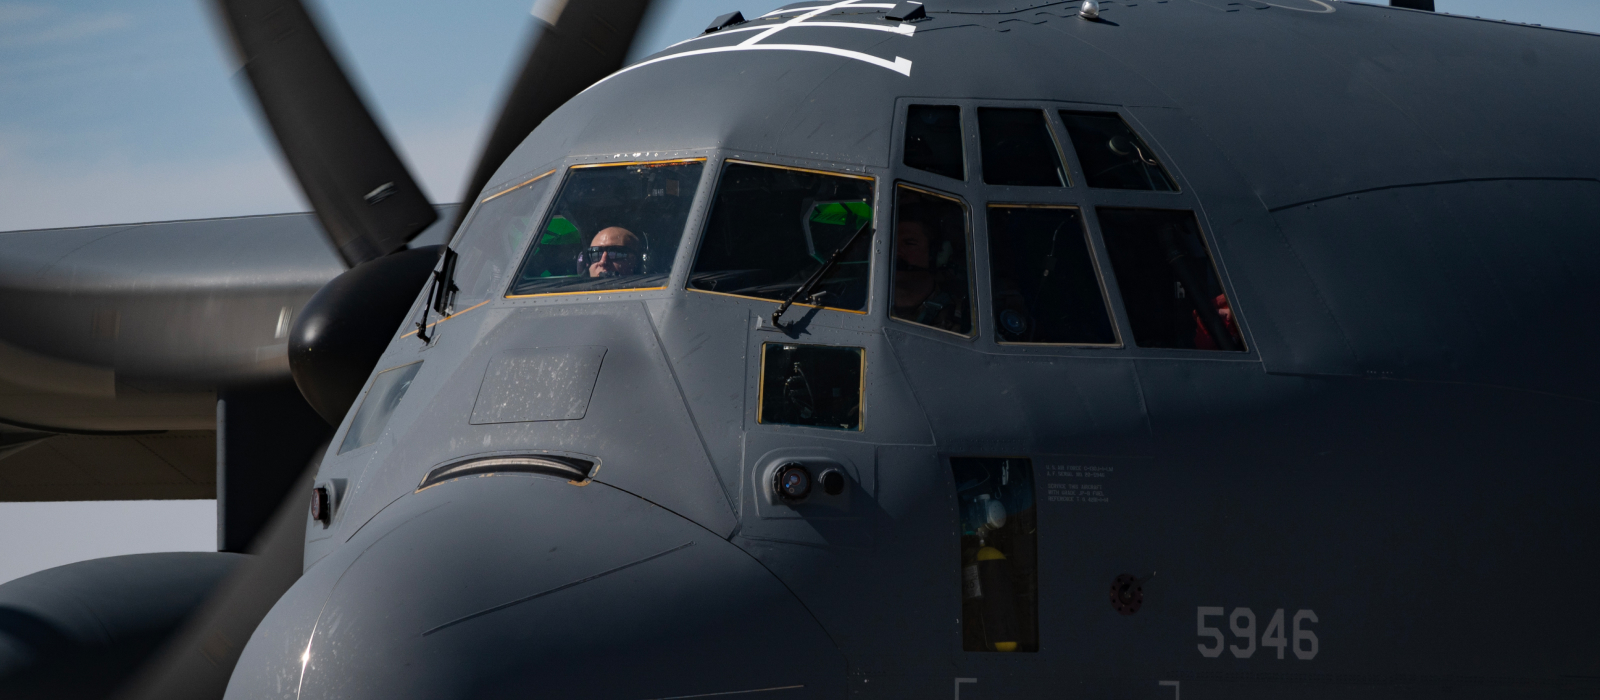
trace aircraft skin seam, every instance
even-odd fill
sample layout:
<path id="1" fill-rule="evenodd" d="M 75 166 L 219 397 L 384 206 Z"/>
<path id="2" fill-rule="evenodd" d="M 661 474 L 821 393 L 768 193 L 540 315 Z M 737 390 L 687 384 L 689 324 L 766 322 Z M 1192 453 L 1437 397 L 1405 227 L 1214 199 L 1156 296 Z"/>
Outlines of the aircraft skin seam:
<path id="1" fill-rule="evenodd" d="M 422 636 L 426 637 L 444 629 L 529 601 L 589 582 L 674 553 L 693 545 L 693 540 L 675 547 L 650 555 L 638 560 L 527 596 L 485 609 L 442 624 L 423 632 Z"/>
<path id="2" fill-rule="evenodd" d="M 735 505 L 733 495 L 728 492 L 728 487 L 717 468 L 694 410 L 690 404 L 677 371 L 661 338 L 659 329 L 647 306 L 642 302 L 638 302 L 643 314 L 652 331 L 657 352 L 666 366 L 679 398 L 697 438 L 698 443 L 724 498 L 729 512 L 736 522 L 740 519 L 739 508 Z M 731 531 L 723 539 L 733 536 L 738 529 L 737 523 Z"/>
<path id="3" fill-rule="evenodd" d="M 1468 178 L 1388 185 L 1344 192 L 1269 208 L 1268 213 L 1274 213 L 1310 204 L 1323 202 L 1343 197 L 1389 190 L 1417 187 L 1484 182 L 1529 181 L 1574 182 L 1589 182 L 1600 183 L 1600 179 L 1588 177 L 1513 176 L 1515 177 L 1490 177 Z"/>

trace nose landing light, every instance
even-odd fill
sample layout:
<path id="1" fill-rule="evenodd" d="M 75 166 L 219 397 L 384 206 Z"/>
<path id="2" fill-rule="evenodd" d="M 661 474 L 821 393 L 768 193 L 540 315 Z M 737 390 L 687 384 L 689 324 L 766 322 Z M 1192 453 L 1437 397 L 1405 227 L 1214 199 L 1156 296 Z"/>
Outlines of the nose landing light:
<path id="1" fill-rule="evenodd" d="M 790 463 L 779 467 L 776 471 L 773 487 L 780 498 L 785 501 L 798 501 L 804 499 L 811 492 L 812 478 L 805 466 L 797 463 Z"/>

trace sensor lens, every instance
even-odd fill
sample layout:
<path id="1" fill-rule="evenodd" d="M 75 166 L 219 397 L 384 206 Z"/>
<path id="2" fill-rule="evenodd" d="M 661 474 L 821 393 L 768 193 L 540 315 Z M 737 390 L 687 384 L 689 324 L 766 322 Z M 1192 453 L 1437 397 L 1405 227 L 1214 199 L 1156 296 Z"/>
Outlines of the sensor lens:
<path id="1" fill-rule="evenodd" d="M 788 501 L 796 501 L 804 498 L 810 493 L 812 480 L 808 470 L 801 464 L 790 463 L 782 466 L 777 470 L 774 484 L 776 491 L 781 498 Z"/>
<path id="2" fill-rule="evenodd" d="M 820 479 L 824 492 L 829 495 L 834 496 L 840 495 L 843 491 L 845 487 L 845 478 L 843 473 L 836 469 L 831 469 L 826 471 L 821 475 Z"/>

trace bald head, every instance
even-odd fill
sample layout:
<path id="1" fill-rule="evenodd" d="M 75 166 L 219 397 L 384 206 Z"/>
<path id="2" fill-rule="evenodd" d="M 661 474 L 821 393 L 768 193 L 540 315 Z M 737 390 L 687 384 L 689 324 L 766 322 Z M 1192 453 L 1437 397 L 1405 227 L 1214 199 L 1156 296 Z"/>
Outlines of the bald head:
<path id="1" fill-rule="evenodd" d="M 638 256 L 642 247 L 638 236 L 625 228 L 612 226 L 599 231 L 590 242 L 590 247 L 607 249 L 598 253 L 591 251 L 588 259 L 588 275 L 592 278 L 636 274 L 639 262 Z"/>

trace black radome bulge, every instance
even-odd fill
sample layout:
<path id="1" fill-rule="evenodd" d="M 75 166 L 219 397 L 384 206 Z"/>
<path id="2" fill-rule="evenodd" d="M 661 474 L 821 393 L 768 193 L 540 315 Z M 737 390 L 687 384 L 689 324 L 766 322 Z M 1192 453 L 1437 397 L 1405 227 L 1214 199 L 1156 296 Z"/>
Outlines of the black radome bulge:
<path id="1" fill-rule="evenodd" d="M 1135 343 L 1141 347 L 1237 351 L 1245 349 L 1230 300 L 1225 294 L 1193 213 L 1188 211 L 1111 208 L 1097 208 L 1105 245 L 1133 332 Z"/>
<path id="2" fill-rule="evenodd" d="M 908 108 L 903 161 L 906 166 L 959 180 L 965 179 L 965 170 L 960 110 L 957 106 L 912 105 Z"/>
<path id="3" fill-rule="evenodd" d="M 1060 115 L 1081 164 L 1087 184 L 1094 188 L 1140 190 L 1170 192 L 1177 191 L 1177 186 L 1145 141 L 1116 113 L 1061 111 Z"/>
<path id="4" fill-rule="evenodd" d="M 1068 179 L 1054 140 L 1050 135 L 1043 110 L 1030 109 L 980 108 L 978 114 L 984 183 L 994 185 L 1064 187 L 1068 185 Z"/>

